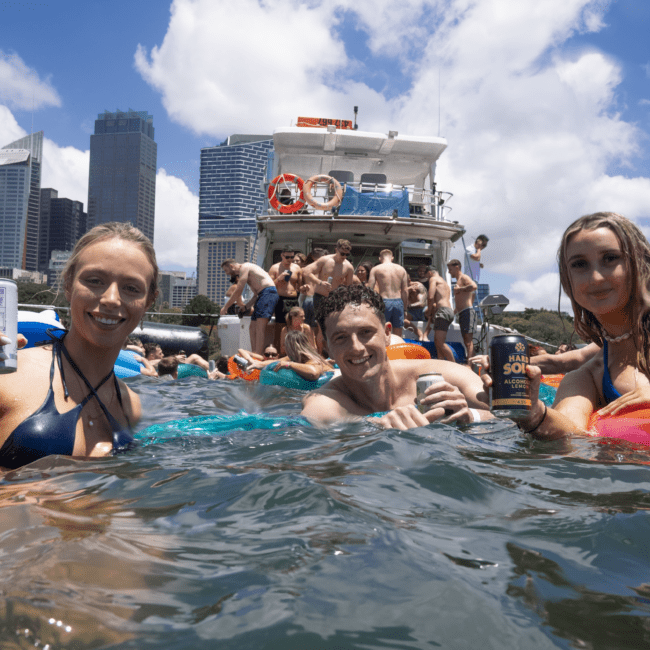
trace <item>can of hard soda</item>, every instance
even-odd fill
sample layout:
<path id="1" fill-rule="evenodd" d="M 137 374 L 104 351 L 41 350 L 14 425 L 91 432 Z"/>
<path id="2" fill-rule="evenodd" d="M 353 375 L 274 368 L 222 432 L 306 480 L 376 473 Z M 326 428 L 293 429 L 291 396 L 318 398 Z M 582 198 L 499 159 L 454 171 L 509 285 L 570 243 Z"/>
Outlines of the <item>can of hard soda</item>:
<path id="1" fill-rule="evenodd" d="M 17 368 L 17 318 L 18 314 L 17 297 L 17 284 L 12 280 L 4 279 L 0 279 L 0 333 L 6 336 L 11 340 L 11 344 L 0 347 L 0 374 L 4 374 L 16 372 Z"/>
<path id="2" fill-rule="evenodd" d="M 443 376 L 439 373 L 426 373 L 419 376 L 416 382 L 416 401 L 417 407 L 420 412 L 424 413 L 431 408 L 431 405 L 424 405 L 420 404 L 420 400 L 424 398 L 426 389 L 430 386 L 444 380 Z"/>
<path id="3" fill-rule="evenodd" d="M 529 353 L 527 341 L 523 336 L 514 334 L 506 334 L 493 337 L 490 347 L 490 371 L 493 382 L 490 392 L 491 411 L 497 416 L 515 419 L 525 419 L 528 415 L 531 408 L 530 387 L 530 381 L 526 373 L 526 369 L 529 362 Z"/>

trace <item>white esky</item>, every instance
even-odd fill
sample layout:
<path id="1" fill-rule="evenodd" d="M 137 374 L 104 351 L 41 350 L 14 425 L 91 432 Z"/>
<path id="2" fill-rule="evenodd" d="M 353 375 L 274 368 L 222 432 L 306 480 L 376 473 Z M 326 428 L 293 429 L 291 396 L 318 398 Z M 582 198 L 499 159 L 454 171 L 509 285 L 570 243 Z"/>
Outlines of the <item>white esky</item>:
<path id="1" fill-rule="evenodd" d="M 352 105 L 359 105 L 361 129 L 430 135 L 442 134 L 450 143 L 437 168 L 438 187 L 454 193 L 452 218 L 465 225 L 467 245 L 481 232 L 490 236 L 481 280 L 511 299 L 511 308 L 557 307 L 558 281 L 555 256 L 561 233 L 577 216 L 600 210 L 618 211 L 643 226 L 650 215 L 650 173 L 646 159 L 650 105 L 650 50 L 643 61 L 628 43 L 606 48 L 596 46 L 597 39 L 617 30 L 611 3 L 600 0 L 409 0 L 397 4 L 386 0 L 346 0 L 299 2 L 288 0 L 174 0 L 163 39 L 144 33 L 131 48 L 131 74 L 158 97 L 167 117 L 154 123 L 159 150 L 156 202 L 155 245 L 161 268 L 190 270 L 195 266 L 198 212 L 197 185 L 174 173 L 173 165 L 161 164 L 160 151 L 166 138 L 176 143 L 176 157 L 198 158 L 198 148 L 218 143 L 230 133 L 272 133 L 275 127 L 290 124 L 299 115 L 349 118 Z M 55 83 L 67 70 L 30 66 L 30 52 L 0 50 L 0 146 L 29 132 L 32 108 L 54 116 L 75 99 Z M 87 202 L 89 151 L 45 138 L 42 186 L 59 189 L 59 195 Z M 83 128 L 87 131 L 101 106 L 89 112 Z M 125 100 L 138 111 L 148 107 Z M 640 20 L 650 16 L 639 8 Z M 80 93 L 88 82 L 79 79 Z M 459 245 L 451 253 L 461 258 Z"/>

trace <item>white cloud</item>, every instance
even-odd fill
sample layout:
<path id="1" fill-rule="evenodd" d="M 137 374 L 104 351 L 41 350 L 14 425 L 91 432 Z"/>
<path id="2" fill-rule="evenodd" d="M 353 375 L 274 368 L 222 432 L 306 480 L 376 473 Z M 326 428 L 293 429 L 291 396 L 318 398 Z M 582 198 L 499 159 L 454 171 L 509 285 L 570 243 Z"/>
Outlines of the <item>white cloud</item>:
<path id="1" fill-rule="evenodd" d="M 42 80 L 36 71 L 28 66 L 18 55 L 14 54 L 9 55 L 0 50 L 0 101 L 11 108 L 22 109 L 40 108 L 44 106 L 61 106 L 61 100 L 57 92 L 48 79 Z"/>
<path id="2" fill-rule="evenodd" d="M 22 137 L 27 134 L 18 124 L 10 109 L 6 106 L 0 105 L 0 148 Z"/>
<path id="3" fill-rule="evenodd" d="M 194 195 L 182 180 L 174 176 L 167 174 L 165 169 L 159 169 L 156 178 L 156 211 L 154 241 L 158 264 L 162 269 L 173 270 L 180 266 L 187 267 L 196 267 L 198 234 L 198 196 Z"/>
<path id="4" fill-rule="evenodd" d="M 532 281 L 524 280 L 517 280 L 511 285 L 508 295 L 511 301 L 508 310 L 516 309 L 521 311 L 524 307 L 538 308 L 557 309 L 558 299 L 558 293 L 560 284 L 559 279 L 559 274 L 556 272 L 550 272 L 539 276 Z M 571 313 L 571 308 L 570 301 L 563 293 L 560 305 L 561 310 Z"/>
<path id="5" fill-rule="evenodd" d="M 299 115 L 349 115 L 353 104 L 373 105 L 379 114 L 384 112 L 386 103 L 383 97 L 363 84 L 348 80 L 345 67 L 348 63 L 343 44 L 334 33 L 337 4 L 307 4 L 291 0 L 274 0 L 260 4 L 257 0 L 175 0 L 172 5 L 170 23 L 163 42 L 149 53 L 140 45 L 135 54 L 135 66 L 147 82 L 161 92 L 164 105 L 172 119 L 198 133 L 221 135 L 237 132 L 270 133 L 278 124 L 288 124 Z"/>
<path id="6" fill-rule="evenodd" d="M 45 188 L 50 187 L 58 190 L 58 196 L 82 202 L 87 212 L 88 193 L 89 151 L 82 151 L 70 146 L 66 147 L 61 147 L 51 140 L 45 138 L 43 146 L 43 161 L 41 183 L 41 187 Z"/>

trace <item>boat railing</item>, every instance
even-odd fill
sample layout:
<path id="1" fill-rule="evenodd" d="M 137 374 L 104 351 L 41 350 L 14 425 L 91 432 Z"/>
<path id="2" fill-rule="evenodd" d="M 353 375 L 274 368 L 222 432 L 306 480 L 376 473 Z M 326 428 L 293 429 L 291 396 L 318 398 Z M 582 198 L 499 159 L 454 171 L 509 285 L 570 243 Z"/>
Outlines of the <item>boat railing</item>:
<path id="1" fill-rule="evenodd" d="M 312 196 L 317 203 L 326 207 L 320 209 L 313 207 L 307 203 L 297 211 L 289 213 L 280 211 L 279 206 L 293 204 L 299 199 L 297 187 L 291 183 L 284 185 L 280 191 L 276 188 L 280 204 L 276 209 L 267 201 L 267 215 L 272 218 L 321 218 L 327 214 L 333 219 L 354 216 L 364 216 L 387 217 L 395 219 L 418 219 L 451 222 L 450 213 L 452 209 L 448 202 L 454 195 L 450 192 L 420 188 L 409 185 L 351 182 L 341 183 L 343 194 L 343 200 L 337 205 L 333 184 L 319 183 L 313 185 Z M 268 184 L 265 191 L 268 197 Z"/>

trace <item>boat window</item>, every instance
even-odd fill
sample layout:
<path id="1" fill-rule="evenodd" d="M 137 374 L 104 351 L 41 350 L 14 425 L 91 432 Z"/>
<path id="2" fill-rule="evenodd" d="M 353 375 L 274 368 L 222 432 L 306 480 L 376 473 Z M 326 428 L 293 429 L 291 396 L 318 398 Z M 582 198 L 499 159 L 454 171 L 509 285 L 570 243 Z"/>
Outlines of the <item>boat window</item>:
<path id="1" fill-rule="evenodd" d="M 387 177 L 385 174 L 373 173 L 366 173 L 361 175 L 360 181 L 361 183 L 361 192 L 371 192 L 375 191 L 377 185 L 386 185 L 387 181 Z"/>
<path id="2" fill-rule="evenodd" d="M 342 184 L 349 184 L 354 181 L 354 177 L 353 172 L 344 170 L 332 170 L 328 172 L 328 175 L 334 178 Z"/>

